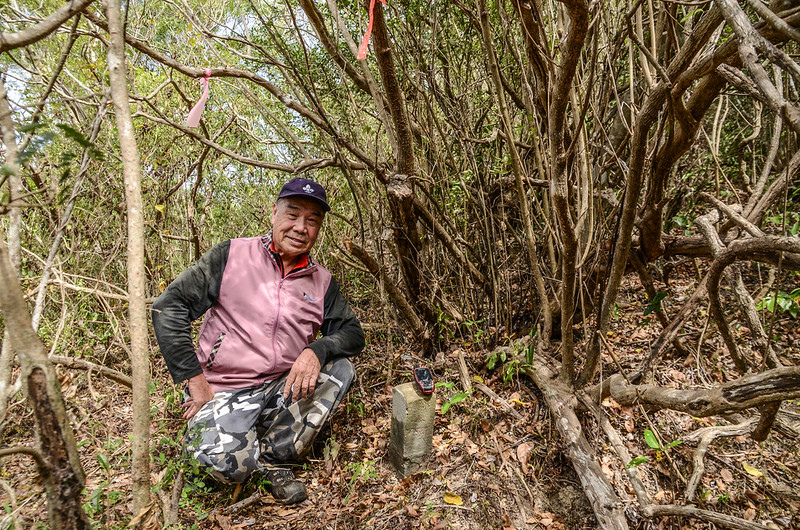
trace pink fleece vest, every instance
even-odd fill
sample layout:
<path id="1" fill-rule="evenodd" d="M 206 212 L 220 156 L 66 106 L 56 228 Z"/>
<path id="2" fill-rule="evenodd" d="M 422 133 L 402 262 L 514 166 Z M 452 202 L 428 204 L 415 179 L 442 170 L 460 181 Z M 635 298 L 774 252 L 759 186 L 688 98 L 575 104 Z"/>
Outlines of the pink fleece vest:
<path id="1" fill-rule="evenodd" d="M 207 379 L 215 391 L 256 386 L 266 381 L 276 379 L 289 370 L 303 349 L 315 340 L 324 318 L 324 298 L 331 280 L 331 272 L 317 264 L 292 272 L 282 279 L 279 266 L 262 244 L 261 237 L 232 239 L 217 303 L 206 313 L 200 333 L 197 355 Z"/>

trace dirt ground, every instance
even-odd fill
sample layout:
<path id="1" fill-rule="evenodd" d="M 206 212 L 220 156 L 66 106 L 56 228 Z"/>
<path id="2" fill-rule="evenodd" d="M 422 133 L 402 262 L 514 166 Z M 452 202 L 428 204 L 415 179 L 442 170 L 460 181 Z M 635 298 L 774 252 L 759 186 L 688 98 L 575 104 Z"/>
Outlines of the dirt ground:
<path id="1" fill-rule="evenodd" d="M 214 483 L 183 465 L 179 449 L 183 423 L 178 405 L 179 389 L 170 382 L 160 358 L 154 361 L 152 438 L 154 498 L 158 499 L 152 527 L 162 526 L 161 504 L 170 505 L 171 489 L 183 468 L 185 472 L 174 528 L 233 529 L 285 528 L 334 529 L 370 528 L 477 529 L 569 529 L 596 528 L 596 522 L 538 391 L 510 358 L 488 370 L 486 348 L 457 340 L 431 364 L 439 382 L 432 454 L 423 471 L 402 479 L 397 477 L 388 459 L 392 386 L 411 380 L 410 369 L 418 361 L 408 341 L 378 333 L 368 326 L 368 348 L 356 361 L 359 377 L 304 466 L 295 471 L 307 484 L 310 499 L 289 508 L 276 503 L 253 479 L 240 490 Z M 800 528 L 800 466 L 797 436 L 800 431 L 800 405 L 788 401 L 782 408 L 781 423 L 762 444 L 741 436 L 715 440 L 704 460 L 706 468 L 693 503 L 699 507 L 733 515 L 776 529 Z M 69 405 L 87 479 L 83 505 L 97 528 L 124 528 L 130 519 L 130 395 L 127 389 L 94 373 L 60 369 L 65 397 Z M 648 413 L 607 400 L 601 404 L 632 454 L 644 461 L 637 468 L 654 503 L 685 503 L 685 481 L 692 475 L 695 444 L 681 440 L 697 428 L 724 424 L 737 418 L 696 418 L 673 412 Z M 41 484 L 30 460 L 21 454 L 3 458 L 0 468 L 0 497 L 6 516 L 0 519 L 1 528 L 46 528 L 46 509 Z M 656 383 L 678 387 L 701 386 L 732 377 L 718 352 L 722 344 L 704 329 L 706 316 L 698 312 L 697 320 L 687 326 L 687 339 L 700 346 L 701 358 L 670 359 L 656 371 Z M 625 368 L 635 366 L 661 329 L 657 323 L 643 316 L 644 301 L 636 284 L 624 290 L 609 338 Z M 710 523 L 678 518 L 647 520 L 640 515 L 623 466 L 597 424 L 584 422 L 585 434 L 596 449 L 601 466 L 625 504 L 631 529 L 718 528 Z M 33 419 L 20 393 L 12 404 L 1 442 L 4 447 L 32 444 Z M 772 332 L 783 359 L 800 362 L 800 325 L 788 315 L 779 315 Z M 471 375 L 483 382 L 522 416 L 519 420 L 488 396 L 478 390 L 463 396 L 456 367 L 457 351 L 464 352 Z M 653 429 L 674 446 L 661 452 L 648 446 L 644 429 Z M 674 296 L 681 296 L 681 285 L 673 285 Z M 608 371 L 614 360 L 604 359 Z"/>

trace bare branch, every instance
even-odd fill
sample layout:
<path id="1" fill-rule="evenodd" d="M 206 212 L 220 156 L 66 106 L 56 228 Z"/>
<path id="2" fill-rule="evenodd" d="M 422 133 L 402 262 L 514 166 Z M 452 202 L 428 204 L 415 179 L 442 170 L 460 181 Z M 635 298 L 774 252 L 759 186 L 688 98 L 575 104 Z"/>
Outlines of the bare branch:
<path id="1" fill-rule="evenodd" d="M 212 77 L 229 77 L 245 79 L 263 87 L 284 105 L 310 121 L 317 127 L 329 134 L 338 142 L 366 165 L 371 167 L 375 164 L 369 156 L 350 142 L 343 138 L 329 124 L 325 119 L 284 92 L 275 85 L 257 74 L 236 68 L 224 67 L 210 68 Z M 200 79 L 206 75 L 206 68 L 189 67 L 166 55 L 126 33 L 125 40 L 129 45 L 147 55 L 153 59 L 187 76 Z M 107 23 L 88 10 L 83 13 L 87 18 L 100 28 L 107 30 Z"/>
<path id="2" fill-rule="evenodd" d="M 85 360 L 66 356 L 51 355 L 49 358 L 54 363 L 70 368 L 86 370 L 90 372 L 95 371 L 106 377 L 127 387 L 132 389 L 132 378 L 114 369 Z"/>
<path id="3" fill-rule="evenodd" d="M 16 454 L 24 454 L 32 457 L 36 463 L 39 473 L 48 474 L 50 470 L 50 467 L 39 450 L 33 447 L 21 446 L 14 446 L 0 449 L 0 458 L 1 458 Z"/>
<path id="4" fill-rule="evenodd" d="M 638 402 L 646 406 L 679 411 L 698 417 L 703 417 L 741 411 L 779 400 L 800 398 L 800 367 L 794 366 L 774 369 L 759 373 L 744 376 L 711 389 L 684 389 L 664 388 L 649 384 L 635 385 L 627 384 L 621 374 L 612 375 L 610 383 L 611 393 L 615 400 L 624 405 L 632 405 Z"/>
<path id="5" fill-rule="evenodd" d="M 574 409 L 575 398 L 572 390 L 557 379 L 549 368 L 536 358 L 532 368 L 524 368 L 525 372 L 536 384 L 542 392 L 554 417 L 557 428 L 566 446 L 566 451 L 579 477 L 585 493 L 597 518 L 599 527 L 605 529 L 627 529 L 628 527 L 619 499 L 603 473 L 594 452 L 586 439 Z"/>
<path id="6" fill-rule="evenodd" d="M 0 33 L 0 53 L 6 52 L 14 49 L 30 45 L 46 37 L 50 34 L 58 29 L 66 20 L 79 13 L 90 5 L 95 0 L 70 0 L 69 2 L 35 25 L 19 32 L 15 33 Z"/>
<path id="7" fill-rule="evenodd" d="M 719 6 L 726 20 L 738 37 L 739 54 L 743 62 L 753 77 L 757 85 L 766 98 L 766 102 L 774 111 L 782 114 L 787 120 L 795 131 L 800 133 L 800 109 L 788 102 L 772 83 L 760 61 L 756 49 L 758 47 L 773 46 L 754 29 L 745 13 L 734 0 L 719 0 L 714 4 Z M 797 64 L 788 58 L 788 64 L 793 65 L 795 70 L 799 69 Z"/>
<path id="8" fill-rule="evenodd" d="M 695 451 L 693 457 L 693 472 L 685 491 L 686 499 L 690 501 L 694 500 L 696 489 L 699 484 L 705 470 L 704 462 L 704 458 L 709 446 L 715 438 L 724 437 L 739 436 L 751 432 L 756 422 L 755 417 L 742 423 L 729 426 L 716 426 L 700 429 L 683 437 L 684 441 L 690 441 L 699 440 L 698 446 Z"/>
<path id="9" fill-rule="evenodd" d="M 649 505 L 645 510 L 645 514 L 650 517 L 676 516 L 693 518 L 718 524 L 725 527 L 740 530 L 769 530 L 771 527 L 748 521 L 734 516 L 697 508 L 693 506 L 667 505 Z"/>
<path id="10" fill-rule="evenodd" d="M 183 125 L 139 111 L 135 116 L 139 117 L 143 117 L 151 121 L 167 125 L 176 129 L 206 146 L 214 149 L 232 159 L 247 165 L 294 174 L 301 173 L 312 169 L 316 169 L 338 165 L 338 158 L 320 159 L 310 159 L 296 165 L 279 164 L 251 158 L 243 156 L 234 151 L 226 148 L 214 141 Z M 350 163 L 352 169 L 366 169 L 366 165 L 355 163 Z"/>

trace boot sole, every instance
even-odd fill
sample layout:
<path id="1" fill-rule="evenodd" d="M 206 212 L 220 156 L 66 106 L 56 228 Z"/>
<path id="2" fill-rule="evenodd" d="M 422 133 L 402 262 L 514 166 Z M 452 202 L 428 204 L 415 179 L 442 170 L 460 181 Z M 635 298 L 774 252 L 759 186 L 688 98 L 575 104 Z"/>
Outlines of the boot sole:
<path id="1" fill-rule="evenodd" d="M 286 505 L 294 504 L 299 503 L 307 499 L 307 495 L 306 492 L 298 492 L 293 495 L 287 499 L 275 499 L 280 503 Z"/>

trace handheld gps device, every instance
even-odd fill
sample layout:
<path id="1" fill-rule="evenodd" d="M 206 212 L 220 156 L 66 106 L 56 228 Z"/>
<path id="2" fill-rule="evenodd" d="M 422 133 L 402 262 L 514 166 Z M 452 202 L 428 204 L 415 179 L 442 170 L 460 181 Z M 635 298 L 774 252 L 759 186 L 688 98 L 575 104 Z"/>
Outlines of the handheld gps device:
<path id="1" fill-rule="evenodd" d="M 413 372 L 415 381 L 420 390 L 424 394 L 431 394 L 434 390 L 434 381 L 432 371 L 426 367 L 415 366 Z"/>

